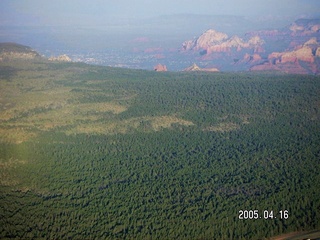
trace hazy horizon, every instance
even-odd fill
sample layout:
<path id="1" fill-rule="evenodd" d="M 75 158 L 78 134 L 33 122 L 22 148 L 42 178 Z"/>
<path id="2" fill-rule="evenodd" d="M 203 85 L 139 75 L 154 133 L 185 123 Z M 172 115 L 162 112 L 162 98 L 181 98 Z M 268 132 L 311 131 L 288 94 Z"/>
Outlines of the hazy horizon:
<path id="1" fill-rule="evenodd" d="M 125 0 L 113 1 L 91 0 L 93 1 L 77 0 L 71 0 L 65 1 L 59 0 L 55 1 L 39 0 L 27 0 L 23 1 L 13 0 L 2 0 L 0 3 L 0 24 L 4 26 L 78 26 L 107 25 L 112 23 L 127 24 L 133 20 L 153 18 L 165 15 L 190 14 L 209 15 L 224 15 L 241 16 L 263 20 L 272 20 L 276 19 L 292 21 L 298 18 L 311 18 L 320 16 L 320 1 L 316 0 L 271 0 L 267 1 L 253 0 L 231 0 L 227 1 L 221 0 L 212 1 L 208 0 L 199 0 L 196 2 L 188 0 L 183 0 L 171 1 L 167 0 L 151 2 L 146 0 L 139 0 L 131 1 Z"/>
<path id="2" fill-rule="evenodd" d="M 246 34 L 256 30 L 285 29 L 296 20 L 300 18 L 320 18 L 320 0 L 272 0 L 268 1 L 254 0 L 200 0 L 196 2 L 189 0 L 168 1 L 170 0 L 156 1 L 139 0 L 131 1 L 126 0 L 112 1 L 94 0 L 90 1 L 78 0 L 59 0 L 55 1 L 41 0 L 0 0 L 0 42 L 13 42 L 29 46 L 47 56 L 63 54 L 68 54 L 76 60 L 93 59 L 99 64 L 128 66 L 134 68 L 142 68 L 151 69 L 153 65 L 160 61 L 168 65 L 172 69 L 183 69 L 196 60 L 181 61 L 182 56 L 179 52 L 184 42 L 195 38 L 210 28 L 225 33 L 229 36 L 237 35 L 246 39 Z M 281 51 L 282 47 L 274 47 L 271 49 Z"/>

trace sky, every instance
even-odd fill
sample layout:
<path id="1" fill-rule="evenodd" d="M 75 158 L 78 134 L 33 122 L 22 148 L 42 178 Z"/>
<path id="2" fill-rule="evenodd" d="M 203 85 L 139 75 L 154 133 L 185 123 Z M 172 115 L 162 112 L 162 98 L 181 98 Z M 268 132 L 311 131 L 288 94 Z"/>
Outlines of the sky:
<path id="1" fill-rule="evenodd" d="M 131 19 L 141 18 L 146 19 L 163 15 L 184 14 L 228 15 L 277 18 L 282 17 L 295 19 L 303 17 L 320 17 L 320 0 L 173 0 L 157 0 L 155 1 L 149 0 L 56 0 L 0 0 L 0 25 L 5 26 L 16 25 L 20 26 L 27 25 L 54 26 L 65 25 L 103 25 L 112 22 L 130 22 Z"/>

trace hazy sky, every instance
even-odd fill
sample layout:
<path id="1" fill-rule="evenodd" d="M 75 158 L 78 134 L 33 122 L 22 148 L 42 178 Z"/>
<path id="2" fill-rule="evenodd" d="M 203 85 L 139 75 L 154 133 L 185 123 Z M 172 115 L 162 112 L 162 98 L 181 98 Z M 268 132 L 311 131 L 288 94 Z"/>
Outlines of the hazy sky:
<path id="1" fill-rule="evenodd" d="M 218 15 L 259 16 L 266 17 L 290 17 L 294 18 L 305 17 L 320 17 L 320 0 L 160 0 L 154 1 L 150 0 L 53 0 L 0 0 L 0 25 L 65 25 L 84 24 L 88 25 L 93 24 L 103 25 L 116 19 L 120 19 L 127 20 L 131 18 L 147 18 L 162 15 L 166 15 L 186 13 Z"/>

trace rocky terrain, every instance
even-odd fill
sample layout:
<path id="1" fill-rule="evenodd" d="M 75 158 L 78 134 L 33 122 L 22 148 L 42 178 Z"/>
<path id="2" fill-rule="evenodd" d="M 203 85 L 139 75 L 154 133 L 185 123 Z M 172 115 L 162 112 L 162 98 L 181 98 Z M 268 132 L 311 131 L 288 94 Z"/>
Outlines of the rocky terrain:
<path id="1" fill-rule="evenodd" d="M 287 73 L 306 74 L 320 74 L 319 62 L 320 64 L 320 45 L 315 36 L 309 40 L 303 44 L 297 46 L 292 50 L 281 52 L 273 52 L 268 55 L 267 62 L 253 66 L 250 70 L 255 71 L 275 70 L 282 71 Z"/>
<path id="2" fill-rule="evenodd" d="M 191 72 L 196 71 L 211 72 L 219 72 L 219 69 L 215 68 L 201 68 L 196 64 L 194 63 L 193 65 L 185 69 L 184 70 L 184 71 Z"/>
<path id="3" fill-rule="evenodd" d="M 167 69 L 166 65 L 159 64 L 155 66 L 154 69 L 155 71 L 159 72 L 163 72 L 167 71 Z"/>
<path id="4" fill-rule="evenodd" d="M 49 61 L 53 61 L 66 62 L 70 62 L 72 61 L 70 57 L 65 54 L 61 55 L 57 57 L 52 57 L 48 58 Z"/>
<path id="5" fill-rule="evenodd" d="M 264 44 L 263 40 L 259 36 L 255 36 L 251 37 L 248 41 L 243 40 L 243 39 L 236 35 L 229 38 L 227 34 L 213 30 L 214 29 L 210 29 L 205 32 L 199 37 L 193 40 L 190 40 L 183 43 L 183 50 L 190 50 L 201 51 L 202 54 L 211 54 L 215 52 L 230 52 L 234 49 L 240 51 L 243 49 L 251 49 L 255 52 L 262 52 L 263 50 L 261 46 Z"/>
<path id="6" fill-rule="evenodd" d="M 225 33 L 210 29 L 195 39 L 186 41 L 182 45 L 182 53 L 188 55 L 193 55 L 196 60 L 204 62 L 208 65 L 215 65 L 225 71 L 249 70 L 254 71 L 280 71 L 288 73 L 309 74 L 320 74 L 320 45 L 318 40 L 320 37 L 320 19 L 301 19 L 282 29 L 254 31 L 246 33 L 243 38 L 236 35 L 230 37 Z"/>

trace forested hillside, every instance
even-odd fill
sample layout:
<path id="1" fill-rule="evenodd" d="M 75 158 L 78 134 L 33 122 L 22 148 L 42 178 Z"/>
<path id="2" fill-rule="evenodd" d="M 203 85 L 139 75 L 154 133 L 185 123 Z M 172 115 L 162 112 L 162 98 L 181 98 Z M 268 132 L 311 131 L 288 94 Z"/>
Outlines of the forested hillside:
<path id="1" fill-rule="evenodd" d="M 40 61 L 22 61 L 0 62 L 0 238 L 99 239 L 263 239 L 287 232 L 320 229 L 320 110 L 320 77 L 310 76 L 243 73 L 162 73 L 93 66 L 77 63 L 63 63 Z"/>

